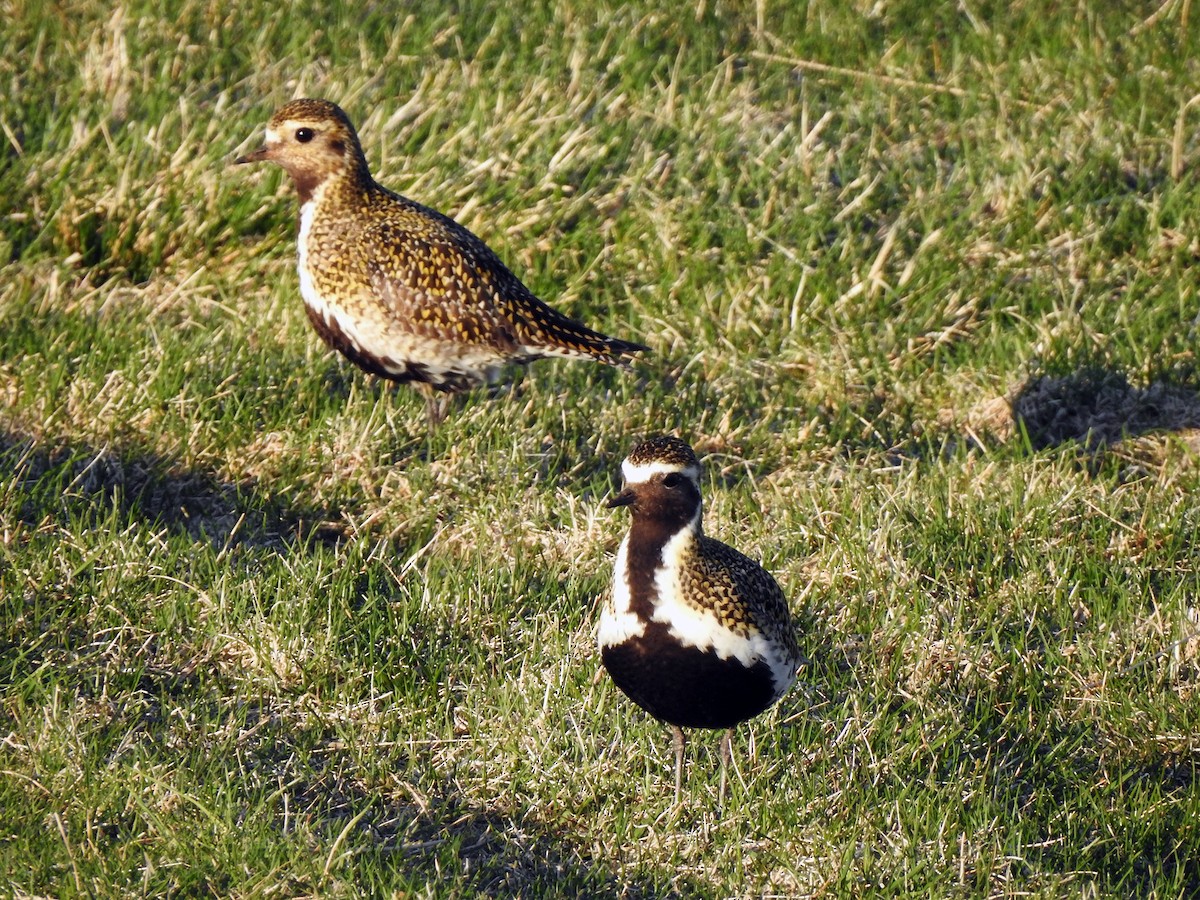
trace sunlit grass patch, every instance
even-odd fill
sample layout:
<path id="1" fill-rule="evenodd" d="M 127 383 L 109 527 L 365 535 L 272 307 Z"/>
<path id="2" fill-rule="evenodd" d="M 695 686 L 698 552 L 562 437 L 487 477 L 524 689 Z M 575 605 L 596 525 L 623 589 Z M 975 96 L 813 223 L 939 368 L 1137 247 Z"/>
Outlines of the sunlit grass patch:
<path id="1" fill-rule="evenodd" d="M 1190 896 L 1200 890 L 1196 762 L 1198 657 L 1196 321 L 1198 107 L 1186 4 L 1139 11 L 1105 6 L 707 3 L 657 8 L 563 4 L 225 10 L 187 1 L 171 11 L 80 2 L 64 13 L 19 4 L 6 12 L 0 115 L 0 411 L 0 883 L 14 896 L 144 895 L 619 896 Z M 416 392 L 377 383 L 325 350 L 305 320 L 294 273 L 295 192 L 280 173 L 229 168 L 280 102 L 303 93 L 344 105 L 381 182 L 460 218 L 554 306 L 653 350 L 631 373 L 546 361 L 457 401 L 432 435 Z M 763 560 L 788 591 L 809 661 L 794 692 L 738 733 L 731 803 L 718 815 L 716 735 L 692 737 L 683 809 L 672 810 L 670 734 L 629 704 L 600 671 L 593 629 L 622 525 L 602 504 L 632 443 L 660 431 L 679 433 L 705 456 L 706 527 Z"/>

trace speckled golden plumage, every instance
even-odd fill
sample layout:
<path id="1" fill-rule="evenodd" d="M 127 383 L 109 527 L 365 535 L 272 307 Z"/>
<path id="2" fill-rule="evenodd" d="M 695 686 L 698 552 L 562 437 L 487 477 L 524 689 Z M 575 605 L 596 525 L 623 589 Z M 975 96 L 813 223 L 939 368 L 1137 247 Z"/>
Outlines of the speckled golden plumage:
<path id="1" fill-rule="evenodd" d="M 495 379 L 504 365 L 549 357 L 588 359 L 623 367 L 644 346 L 602 335 L 552 309 L 535 296 L 479 238 L 447 216 L 381 187 L 371 176 L 353 125 L 339 106 L 324 100 L 300 99 L 284 105 L 268 121 L 265 146 L 236 160 L 239 164 L 269 160 L 281 165 L 294 181 L 302 204 L 297 267 L 310 321 L 325 341 L 371 373 L 399 382 L 413 382 L 427 391 L 460 391 Z"/>
<path id="2" fill-rule="evenodd" d="M 635 703 L 672 727 L 676 749 L 676 801 L 680 791 L 684 727 L 726 728 L 722 741 L 722 801 L 733 726 L 760 713 L 774 703 L 790 688 L 802 659 L 785 595 L 775 580 L 760 565 L 724 543 L 703 534 L 701 519 L 700 465 L 688 444 L 674 437 L 658 437 L 638 445 L 622 464 L 625 487 L 609 504 L 631 508 L 632 524 L 617 554 L 612 592 L 604 607 L 597 636 L 603 662 L 615 682 Z"/>
<path id="3" fill-rule="evenodd" d="M 767 640 L 784 648 L 791 657 L 798 654 L 786 599 L 778 583 L 757 563 L 720 541 L 701 534 L 679 555 L 679 598 L 696 609 L 709 613 L 718 625 L 739 636 L 748 638 L 756 633 L 762 634 Z"/>

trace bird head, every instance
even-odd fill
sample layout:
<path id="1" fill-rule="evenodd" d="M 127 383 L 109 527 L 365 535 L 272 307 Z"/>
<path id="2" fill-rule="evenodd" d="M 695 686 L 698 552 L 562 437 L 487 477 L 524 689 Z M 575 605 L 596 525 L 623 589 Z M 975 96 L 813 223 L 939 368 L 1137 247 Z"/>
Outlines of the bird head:
<path id="1" fill-rule="evenodd" d="M 636 519 L 645 519 L 684 525 L 695 520 L 698 526 L 702 499 L 700 489 L 701 466 L 687 442 L 673 437 L 658 437 L 639 443 L 622 463 L 623 489 L 608 501 L 609 508 L 628 506 Z"/>
<path id="2" fill-rule="evenodd" d="M 342 109 L 330 101 L 314 99 L 298 99 L 288 103 L 276 111 L 266 126 L 264 143 L 260 148 L 234 159 L 235 165 L 271 161 L 284 168 L 296 184 L 302 203 L 306 202 L 326 179 L 339 176 L 369 179 L 366 163 L 354 127 Z"/>

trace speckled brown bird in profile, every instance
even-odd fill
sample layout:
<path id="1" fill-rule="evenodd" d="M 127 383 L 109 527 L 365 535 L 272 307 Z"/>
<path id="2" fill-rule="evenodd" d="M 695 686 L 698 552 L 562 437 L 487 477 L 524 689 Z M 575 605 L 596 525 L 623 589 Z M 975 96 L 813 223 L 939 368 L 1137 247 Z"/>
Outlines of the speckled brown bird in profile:
<path id="1" fill-rule="evenodd" d="M 551 357 L 586 359 L 623 367 L 644 346 L 602 335 L 550 308 L 525 287 L 478 237 L 445 215 L 385 189 L 372 179 L 354 127 L 339 106 L 325 100 L 299 99 L 282 106 L 267 122 L 264 147 L 234 160 L 239 164 L 271 160 L 284 168 L 294 181 L 301 202 L 297 269 L 310 323 L 326 342 L 369 373 L 397 382 L 413 382 L 425 394 L 431 425 L 445 413 L 432 392 L 455 392 L 495 380 L 504 365 Z"/>
<path id="2" fill-rule="evenodd" d="M 787 603 L 778 583 L 761 566 L 727 545 L 703 534 L 699 463 L 688 443 L 673 437 L 658 437 L 637 445 L 623 463 L 624 489 L 609 502 L 610 507 L 629 506 L 633 523 L 618 550 L 611 595 L 602 612 L 597 636 L 603 664 L 617 686 L 648 713 L 672 726 L 676 756 L 675 799 L 679 803 L 684 742 L 682 727 L 722 729 L 719 801 L 723 805 L 733 726 L 766 710 L 792 686 L 802 659 Z"/>

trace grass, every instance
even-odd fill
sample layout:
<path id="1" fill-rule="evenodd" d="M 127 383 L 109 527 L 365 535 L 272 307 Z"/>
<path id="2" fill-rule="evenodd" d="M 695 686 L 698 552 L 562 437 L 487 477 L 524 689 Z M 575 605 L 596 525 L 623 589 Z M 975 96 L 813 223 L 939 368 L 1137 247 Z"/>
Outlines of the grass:
<path id="1" fill-rule="evenodd" d="M 249 7 L 78 2 L 62 9 L 8 3 L 0 76 L 0 680 L 0 885 L 15 896 L 1192 896 L 1200 892 L 1198 466 L 1196 234 L 1200 234 L 1195 41 L 1190 5 L 990 3 L 541 4 Z M 325 351 L 305 321 L 294 273 L 295 194 L 280 173 L 229 169 L 279 103 L 296 95 L 330 96 L 349 110 L 380 181 L 457 216 L 555 306 L 654 349 L 633 375 L 570 363 L 539 363 L 495 392 L 468 395 L 430 436 L 418 394 L 376 383 Z M 599 676 L 593 629 L 624 520 L 601 504 L 631 443 L 660 430 L 681 434 L 706 456 L 708 530 L 765 561 L 789 593 L 812 664 L 778 707 L 738 732 L 731 806 L 717 815 L 717 736 L 691 736 L 684 809 L 673 813 L 670 736 Z"/>

